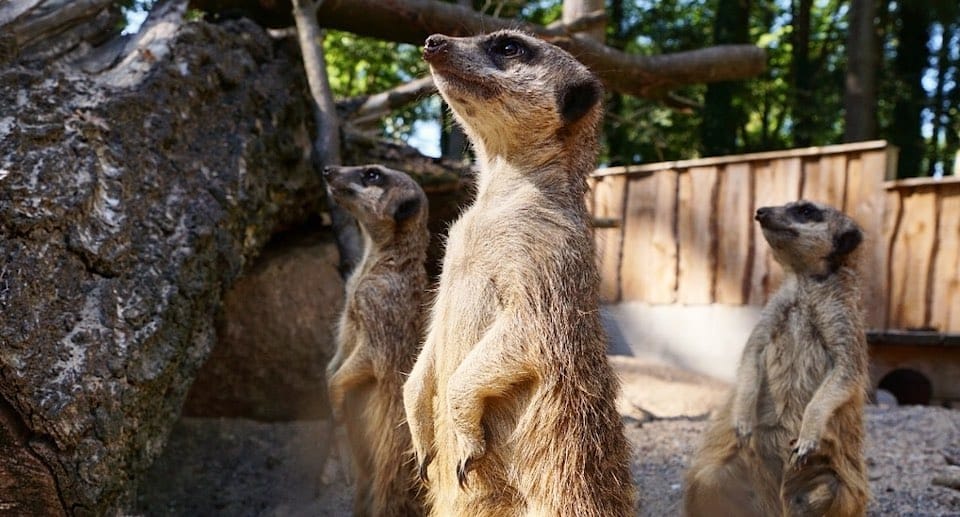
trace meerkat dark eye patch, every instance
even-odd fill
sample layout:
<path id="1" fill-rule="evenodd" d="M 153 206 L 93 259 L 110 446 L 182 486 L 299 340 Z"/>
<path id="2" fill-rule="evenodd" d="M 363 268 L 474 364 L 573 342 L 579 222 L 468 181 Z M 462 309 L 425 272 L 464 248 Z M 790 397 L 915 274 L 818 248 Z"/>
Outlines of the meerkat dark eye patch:
<path id="1" fill-rule="evenodd" d="M 594 105 L 599 102 L 602 91 L 600 84 L 595 81 L 584 81 L 566 86 L 560 93 L 558 100 L 558 108 L 564 120 L 568 123 L 576 122 L 592 109 Z"/>
<path id="2" fill-rule="evenodd" d="M 495 65 L 501 69 L 505 69 L 507 65 L 510 61 L 517 60 L 524 63 L 528 63 L 537 55 L 533 49 L 520 39 L 510 36 L 498 36 L 488 40 L 484 46 L 488 55 Z"/>
<path id="3" fill-rule="evenodd" d="M 393 217 L 396 222 L 399 223 L 408 219 L 415 215 L 419 211 L 421 203 L 420 199 L 415 197 L 406 199 L 400 202 L 394 211 Z"/>
<path id="4" fill-rule="evenodd" d="M 364 170 L 361 175 L 361 183 L 365 186 L 381 186 L 384 182 L 384 176 L 379 169 L 372 167 Z"/>
<path id="5" fill-rule="evenodd" d="M 801 203 L 790 207 L 787 211 L 790 216 L 795 220 L 799 222 L 824 222 L 824 215 L 822 211 L 811 203 Z"/>

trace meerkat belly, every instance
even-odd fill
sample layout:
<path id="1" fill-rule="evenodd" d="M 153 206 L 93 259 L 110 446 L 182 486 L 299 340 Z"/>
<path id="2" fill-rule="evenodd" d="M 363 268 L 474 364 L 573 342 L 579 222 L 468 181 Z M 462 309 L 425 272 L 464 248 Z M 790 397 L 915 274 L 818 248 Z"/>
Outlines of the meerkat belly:
<path id="1" fill-rule="evenodd" d="M 776 425 L 783 427 L 792 432 L 798 431 L 804 410 L 823 380 L 831 365 L 822 337 L 803 310 L 797 309 L 788 315 L 784 324 L 764 353 L 766 377 L 764 381 L 765 389 L 760 402 L 760 412 L 761 424 Z"/>

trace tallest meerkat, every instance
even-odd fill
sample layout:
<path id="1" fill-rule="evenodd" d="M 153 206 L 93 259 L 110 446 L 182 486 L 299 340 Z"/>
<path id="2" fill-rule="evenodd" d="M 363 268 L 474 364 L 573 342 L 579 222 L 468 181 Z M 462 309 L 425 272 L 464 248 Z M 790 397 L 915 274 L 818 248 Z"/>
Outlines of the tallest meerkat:
<path id="1" fill-rule="evenodd" d="M 450 229 L 442 273 L 424 347 L 404 387 L 405 410 L 422 476 L 428 485 L 433 515 L 511 516 L 532 515 L 622 516 L 634 513 L 628 447 L 614 402 L 618 386 L 606 358 L 606 340 L 600 320 L 597 271 L 589 216 L 585 208 L 586 177 L 595 165 L 602 86 L 589 70 L 563 50 L 517 31 L 503 31 L 471 38 L 429 37 L 423 53 L 439 90 L 473 144 L 479 168 L 478 189 L 474 203 Z"/>

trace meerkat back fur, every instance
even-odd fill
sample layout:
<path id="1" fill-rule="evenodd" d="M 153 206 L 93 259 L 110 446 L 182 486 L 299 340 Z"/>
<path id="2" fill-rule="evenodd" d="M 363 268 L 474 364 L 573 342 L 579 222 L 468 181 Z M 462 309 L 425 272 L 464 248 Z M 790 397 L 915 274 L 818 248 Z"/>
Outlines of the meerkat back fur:
<path id="1" fill-rule="evenodd" d="M 422 337 L 424 305 L 428 282 L 424 264 L 429 238 L 427 227 L 427 199 L 421 188 L 406 174 L 379 165 L 351 167 L 326 167 L 325 174 L 332 197 L 358 220 L 364 240 L 364 255 L 347 281 L 345 304 L 338 328 L 338 348 L 327 369 L 330 401 L 336 420 L 345 426 L 356 477 L 354 516 L 416 516 L 424 513 L 414 462 L 408 457 L 411 444 L 402 406 L 402 385 L 415 360 Z"/>
<path id="2" fill-rule="evenodd" d="M 598 278 L 589 216 L 585 207 L 586 177 L 595 165 L 602 85 L 585 67 L 559 48 L 517 31 L 505 31 L 469 38 L 430 36 L 423 51 L 439 90 L 472 143 L 479 170 L 476 199 L 451 229 L 424 347 L 404 388 L 404 402 L 416 455 L 435 516 L 577 515 L 582 517 L 631 515 L 635 512 L 627 441 L 614 403 L 618 387 L 606 357 L 606 340 L 599 316 Z"/>
<path id="3" fill-rule="evenodd" d="M 856 259 L 862 232 L 853 220 L 835 209 L 803 200 L 782 206 L 760 208 L 755 215 L 776 259 L 785 268 L 785 281 L 766 306 L 743 352 L 732 397 L 711 424 L 686 476 L 685 511 L 690 516 L 775 516 L 864 516 L 869 493 L 863 459 L 863 407 L 867 390 L 867 359 Z"/>

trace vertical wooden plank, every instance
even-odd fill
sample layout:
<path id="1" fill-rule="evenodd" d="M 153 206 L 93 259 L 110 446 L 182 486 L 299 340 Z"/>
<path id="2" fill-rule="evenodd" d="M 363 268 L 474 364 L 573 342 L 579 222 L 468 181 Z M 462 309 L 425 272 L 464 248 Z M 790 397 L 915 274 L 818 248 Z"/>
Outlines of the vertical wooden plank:
<path id="1" fill-rule="evenodd" d="M 927 281 L 932 265 L 936 235 L 936 190 L 931 187 L 921 187 L 902 193 L 902 213 L 898 230 L 894 241 L 891 259 L 891 294 L 892 298 L 891 323 L 895 328 L 924 328 L 927 322 Z"/>
<path id="2" fill-rule="evenodd" d="M 619 220 L 619 224 L 613 228 L 596 228 L 595 235 L 601 281 L 600 291 L 601 301 L 605 303 L 615 303 L 621 300 L 620 270 L 621 252 L 623 243 L 625 190 L 627 182 L 626 176 L 618 175 L 599 178 L 594 183 L 594 197 L 595 217 Z"/>
<path id="3" fill-rule="evenodd" d="M 937 253 L 934 263 L 933 283 L 932 288 L 930 325 L 942 332 L 960 333 L 960 185 L 942 185 L 939 190 L 939 229 L 937 237 Z"/>
<path id="4" fill-rule="evenodd" d="M 626 301 L 647 301 L 647 295 L 645 281 L 649 271 L 643 261 L 648 254 L 647 250 L 651 245 L 652 235 L 655 216 L 656 192 L 656 175 L 639 177 L 628 177 L 626 186 L 627 190 L 624 226 L 624 242 L 621 261 L 621 274 L 622 298 Z"/>
<path id="5" fill-rule="evenodd" d="M 677 182 L 677 171 L 664 169 L 644 178 L 631 178 L 628 182 L 626 221 L 621 267 L 622 291 L 623 299 L 641 301 L 656 304 L 675 302 L 676 286 L 676 261 L 677 249 L 675 229 Z"/>
<path id="6" fill-rule="evenodd" d="M 653 245 L 653 255 L 649 258 L 653 268 L 652 273 L 653 279 L 649 302 L 659 304 L 670 304 L 676 302 L 677 272 L 677 253 L 678 249 L 676 229 L 678 173 L 674 169 L 657 173 L 657 201 Z"/>
<path id="7" fill-rule="evenodd" d="M 713 302 L 717 224 L 715 200 L 717 181 L 717 167 L 695 167 L 679 175 L 678 200 L 678 241 L 679 253 L 677 301 L 683 304 L 708 304 Z"/>
<path id="8" fill-rule="evenodd" d="M 795 157 L 775 160 L 770 165 L 769 178 L 765 180 L 755 179 L 755 201 L 754 212 L 760 207 L 782 205 L 799 199 L 802 180 L 802 160 Z M 780 285 L 783 279 L 783 269 L 775 260 L 758 224 L 754 223 L 754 267 L 752 272 L 751 289 L 749 303 L 759 305 L 766 303 L 770 296 Z"/>
<path id="9" fill-rule="evenodd" d="M 804 164 L 804 174 L 803 190 L 801 197 L 807 200 L 826 204 L 843 211 L 845 182 L 846 176 L 846 156 L 842 154 L 821 156 L 818 160 L 807 160 Z"/>
<path id="10" fill-rule="evenodd" d="M 752 176 L 749 163 L 735 163 L 727 165 L 725 169 L 719 173 L 719 182 L 717 200 L 717 213 L 719 213 L 715 294 L 714 298 L 717 303 L 737 305 L 745 304 L 747 300 L 746 286 L 749 279 L 748 271 L 753 219 Z"/>
<path id="11" fill-rule="evenodd" d="M 898 237 L 902 210 L 902 197 L 899 191 L 893 189 L 885 191 L 885 207 L 883 219 L 883 240 L 886 247 L 885 254 L 886 271 L 884 280 L 887 286 L 885 294 L 886 314 L 885 329 L 894 328 L 893 314 L 894 304 L 893 284 L 894 272 L 894 263 L 893 259 L 894 245 Z"/>
<path id="12" fill-rule="evenodd" d="M 864 230 L 865 238 L 862 244 L 860 273 L 862 280 L 862 292 L 867 328 L 883 328 L 886 322 L 887 268 L 886 259 L 890 244 L 883 237 L 883 228 L 886 194 L 883 183 L 885 178 L 887 154 L 886 150 L 877 150 L 850 156 L 847 168 L 847 184 L 844 203 L 845 210 Z"/>
<path id="13" fill-rule="evenodd" d="M 596 209 L 596 185 L 603 179 L 601 178 L 588 177 L 587 180 L 588 188 L 585 194 L 585 204 L 588 214 L 595 217 L 597 216 Z"/>

